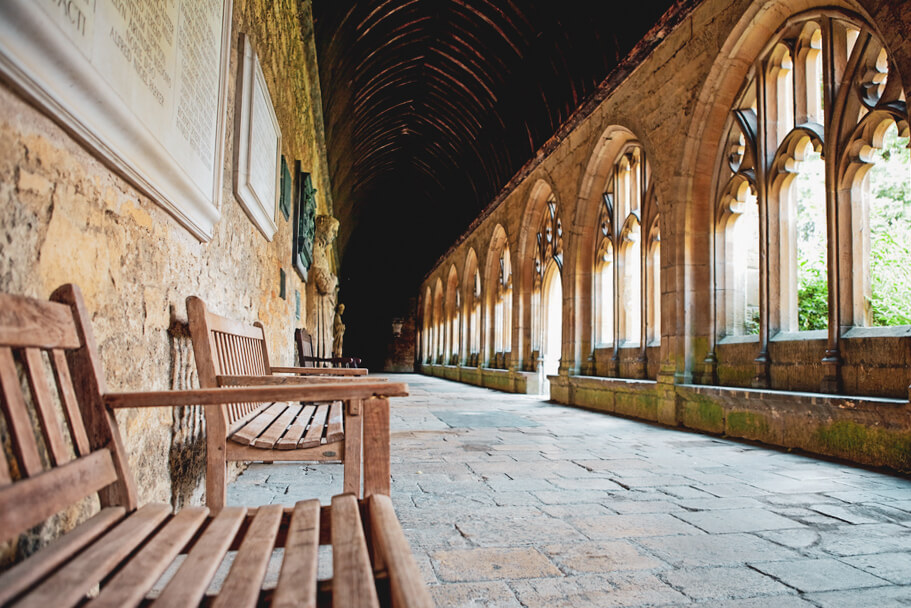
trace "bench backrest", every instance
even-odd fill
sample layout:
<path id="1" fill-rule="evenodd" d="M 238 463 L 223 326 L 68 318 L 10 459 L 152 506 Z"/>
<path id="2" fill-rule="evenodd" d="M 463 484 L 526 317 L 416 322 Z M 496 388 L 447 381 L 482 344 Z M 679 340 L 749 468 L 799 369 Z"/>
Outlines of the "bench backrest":
<path id="1" fill-rule="evenodd" d="M 195 296 L 186 298 L 190 330 L 199 380 L 201 388 L 215 388 L 219 386 L 218 376 L 259 376 L 272 375 L 262 323 L 256 322 L 251 326 L 213 313 L 207 310 L 203 300 Z M 228 429 L 262 405 L 258 403 L 206 407 L 207 422 L 214 410 L 220 411 Z"/>
<path id="2" fill-rule="evenodd" d="M 0 446 L 0 543 L 13 538 L 87 496 L 97 493 L 102 507 L 121 506 L 129 510 L 136 509 L 136 492 L 114 416 L 104 405 L 105 382 L 91 326 L 80 291 L 75 285 L 64 285 L 55 291 L 50 302 L 0 293 L 0 392 L 3 416 L 0 436 L 8 437 L 12 450 L 12 460 Z"/>
<path id="3" fill-rule="evenodd" d="M 303 328 L 295 328 L 295 342 L 297 346 L 298 354 L 300 359 L 299 363 L 301 367 L 316 367 L 314 361 L 309 357 L 314 357 L 311 334 Z"/>

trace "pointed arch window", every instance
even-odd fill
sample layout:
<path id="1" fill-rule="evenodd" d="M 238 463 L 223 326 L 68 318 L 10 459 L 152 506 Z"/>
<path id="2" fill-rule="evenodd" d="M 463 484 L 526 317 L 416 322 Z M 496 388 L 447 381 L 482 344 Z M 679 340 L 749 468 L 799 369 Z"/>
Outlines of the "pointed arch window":
<path id="1" fill-rule="evenodd" d="M 906 261 L 911 253 L 911 165 L 908 154 L 908 115 L 903 86 L 880 39 L 858 16 L 839 10 L 827 9 L 793 17 L 778 31 L 753 66 L 729 115 L 717 174 L 715 208 L 715 312 L 717 336 L 759 335 L 760 350 L 754 384 L 761 387 L 770 383 L 768 345 L 772 336 L 824 329 L 827 342 L 822 390 L 838 390 L 841 336 L 849 326 L 911 325 L 911 272 Z"/>
<path id="2" fill-rule="evenodd" d="M 544 213 L 535 236 L 534 263 L 534 271 L 531 304 L 531 328 L 533 359 L 537 359 L 540 355 L 543 346 L 545 326 L 544 319 L 547 312 L 542 301 L 542 290 L 544 279 L 550 264 L 555 264 L 558 271 L 562 274 L 563 262 L 563 227 L 556 198 L 552 194 L 546 202 Z"/>

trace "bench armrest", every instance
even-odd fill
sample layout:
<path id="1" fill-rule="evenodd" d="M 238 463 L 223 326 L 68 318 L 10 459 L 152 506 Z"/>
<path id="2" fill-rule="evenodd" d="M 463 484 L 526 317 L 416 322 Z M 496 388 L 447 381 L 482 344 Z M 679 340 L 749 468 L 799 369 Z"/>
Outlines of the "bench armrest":
<path id="1" fill-rule="evenodd" d="M 327 376 L 288 376 L 230 375 L 217 375 L 216 380 L 219 387 L 234 386 L 266 386 L 289 385 L 353 383 L 359 384 L 368 383 L 386 382 L 387 378 L 369 378 L 365 376 L 353 377 Z"/>
<path id="2" fill-rule="evenodd" d="M 362 359 L 358 357 L 321 357 L 306 355 L 301 355 L 300 357 L 302 362 L 324 363 L 328 363 L 332 365 L 352 366 L 356 368 L 361 364 Z"/>
<path id="3" fill-rule="evenodd" d="M 103 396 L 105 404 L 111 409 L 134 407 L 164 407 L 194 405 L 218 405 L 234 403 L 247 403 L 285 401 L 305 401 L 312 402 L 360 400 L 375 397 L 402 397 L 408 395 L 407 384 L 401 383 L 376 382 L 378 383 L 367 383 L 302 384 L 296 385 L 219 388 L 174 391 L 164 391 L 121 393 L 108 393 Z"/>
<path id="4" fill-rule="evenodd" d="M 279 367 L 270 367 L 272 372 L 283 373 L 290 373 L 309 376 L 365 376 L 369 371 L 365 368 L 328 368 L 306 367 Z"/>

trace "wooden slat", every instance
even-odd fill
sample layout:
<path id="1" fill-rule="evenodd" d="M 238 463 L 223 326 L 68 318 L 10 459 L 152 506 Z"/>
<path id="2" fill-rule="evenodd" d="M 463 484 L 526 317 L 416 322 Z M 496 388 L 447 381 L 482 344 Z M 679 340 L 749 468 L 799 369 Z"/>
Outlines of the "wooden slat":
<path id="1" fill-rule="evenodd" d="M 328 442 L 338 441 L 344 438 L 344 431 L 342 411 L 342 402 L 336 401 L 330 405 L 329 413 L 327 423 L 327 432 L 326 437 Z"/>
<path id="2" fill-rule="evenodd" d="M 257 339 L 263 339 L 263 332 L 252 324 L 248 324 L 244 322 L 221 316 L 210 311 L 207 311 L 207 321 L 210 331 L 214 331 Z"/>
<path id="3" fill-rule="evenodd" d="M 369 496 L 374 493 L 390 495 L 390 434 L 389 403 L 387 399 L 374 398 L 365 400 L 363 404 L 364 430 L 364 497 Z"/>
<path id="4" fill-rule="evenodd" d="M 368 498 L 368 511 L 370 515 L 370 528 L 373 541 L 374 550 L 378 552 L 389 574 L 392 605 L 397 608 L 433 608 L 434 604 L 396 516 L 389 496 L 375 494 Z"/>
<path id="5" fill-rule="evenodd" d="M 42 465 L 37 446 L 36 440 L 26 407 L 12 353 L 10 347 L 0 347 L 0 389 L 2 389 L 2 399 L 0 399 L 12 436 L 13 449 L 25 476 L 34 476 L 42 471 Z"/>
<path id="6" fill-rule="evenodd" d="M 244 445 L 229 441 L 226 446 L 226 456 L 228 461 L 328 461 L 337 462 L 345 459 L 345 442 L 326 443 L 310 448 L 287 450 L 265 450 L 248 445 Z"/>
<path id="7" fill-rule="evenodd" d="M 49 388 L 49 384 L 40 350 L 28 347 L 24 352 L 24 361 L 30 388 L 35 403 L 41 426 L 51 459 L 52 465 L 59 465 L 68 462 L 70 458 L 54 406 L 53 400 Z"/>
<path id="8" fill-rule="evenodd" d="M 316 606 L 317 586 L 317 560 L 319 545 L 320 519 L 320 504 L 318 500 L 296 502 L 292 516 L 285 544 L 282 564 L 277 585 L 272 603 L 272 608 L 312 608 Z"/>
<path id="9" fill-rule="evenodd" d="M 253 442 L 253 446 L 259 448 L 273 448 L 278 440 L 283 436 L 290 425 L 301 410 L 303 406 L 295 404 L 287 404 L 288 406 L 282 414 L 257 438 Z"/>
<path id="10" fill-rule="evenodd" d="M 65 566 L 59 570 L 18 604 L 18 608 L 37 608 L 74 606 L 102 579 L 115 569 L 119 563 L 133 552 L 165 519 L 171 511 L 169 505 L 151 504 L 141 508 Z"/>
<path id="11" fill-rule="evenodd" d="M 243 402 L 259 403 L 296 401 L 325 402 L 354 399 L 365 399 L 375 396 L 398 397 L 408 395 L 406 383 L 366 383 L 311 384 L 307 385 L 224 388 L 204 388 L 192 390 L 139 392 L 131 393 L 108 393 L 104 395 L 105 404 L 111 408 L 134 407 L 171 407 L 175 405 L 208 405 Z"/>
<path id="12" fill-rule="evenodd" d="M 322 440 L 326 419 L 328 415 L 329 404 L 321 403 L 323 404 L 316 404 L 316 408 L 307 430 L 299 445 L 300 448 L 306 448 L 319 446 L 322 442 Z"/>
<path id="13" fill-rule="evenodd" d="M 66 416 L 71 436 L 77 455 L 83 456 L 89 453 L 90 447 L 88 438 L 73 388 L 73 385 L 64 351 L 55 348 L 50 354 L 50 359 L 58 391 Z"/>
<path id="14" fill-rule="evenodd" d="M 351 378 L 331 376 L 278 376 L 274 375 L 268 376 L 244 375 L 237 376 L 231 375 L 218 375 L 216 378 L 218 386 L 264 386 L 320 384 L 351 383 L 376 383 L 379 379 L 364 377 L 355 377 Z"/>
<path id="15" fill-rule="evenodd" d="M 239 607 L 244 606 L 256 607 L 261 587 L 274 546 L 281 521 L 283 509 L 281 505 L 268 505 L 259 509 L 247 532 L 218 595 L 211 604 L 213 608 L 225 606 Z"/>
<path id="16" fill-rule="evenodd" d="M 317 407 L 311 404 L 303 407 L 294 422 L 289 426 L 288 430 L 282 438 L 277 443 L 276 448 L 282 450 L 288 450 L 297 448 L 300 440 L 303 435 L 316 408 Z"/>
<path id="17" fill-rule="evenodd" d="M 194 545 L 174 576 L 168 583 L 153 605 L 157 607 L 179 607 L 199 605 L 210 583 L 245 519 L 247 512 L 247 508 L 237 507 L 226 507 L 211 521 L 200 538 Z"/>
<path id="18" fill-rule="evenodd" d="M 245 425 L 231 436 L 231 440 L 240 443 L 252 444 L 253 441 L 281 415 L 288 406 L 288 404 L 283 402 L 274 403 L 261 411 Z"/>
<path id="19" fill-rule="evenodd" d="M 86 456 L 27 479 L 20 480 L 13 484 L 0 489 L 0 543 L 8 540 L 76 502 L 116 481 L 117 476 L 109 450 L 98 450 Z"/>
<path id="20" fill-rule="evenodd" d="M 190 541 L 205 521 L 209 511 L 204 507 L 189 507 L 180 511 L 145 545 L 135 557 L 108 582 L 97 597 L 88 604 L 92 608 L 118 608 L 138 605 L 176 557 L 184 546 Z"/>
<path id="21" fill-rule="evenodd" d="M 368 370 L 364 368 L 327 368 L 305 367 L 271 367 L 272 371 L 278 373 L 294 373 L 304 375 L 324 375 L 328 376 L 332 375 L 345 376 L 364 376 L 368 374 Z M 373 379 L 377 381 L 380 379 Z"/>
<path id="22" fill-rule="evenodd" d="M 79 348 L 80 341 L 73 325 L 73 316 L 69 307 L 62 304 L 7 294 L 0 294 L 0 345 L 12 347 L 61 348 Z"/>
<path id="23" fill-rule="evenodd" d="M 344 494 L 333 497 L 331 503 L 331 531 L 333 562 L 333 577 L 332 604 L 334 608 L 347 608 L 353 606 L 380 608 L 369 556 L 357 501 L 354 495 Z"/>
<path id="24" fill-rule="evenodd" d="M 12 479 L 9 466 L 9 463 L 6 457 L 4 449 L 0 449 L 0 487 L 7 485 L 12 483 Z"/>
<path id="25" fill-rule="evenodd" d="M 67 361 L 91 448 L 95 449 L 106 448 L 110 450 L 118 480 L 98 492 L 101 506 L 125 506 L 129 512 L 137 507 L 137 495 L 125 448 L 113 414 L 104 404 L 103 395 L 107 392 L 102 366 L 100 361 L 89 314 L 86 310 L 81 292 L 76 285 L 66 284 L 53 291 L 51 300 L 63 302 L 70 306 L 77 335 L 83 346 L 77 350 L 69 350 L 66 354 Z"/>
<path id="26" fill-rule="evenodd" d="M 343 477 L 343 491 L 360 497 L 362 455 L 362 444 L 363 418 L 362 414 L 353 414 L 349 413 L 346 417 L 346 430 L 344 438 L 345 454 Z M 351 404 L 357 404 L 357 408 L 349 408 L 349 412 L 353 410 L 363 411 L 360 401 L 356 401 Z"/>
<path id="27" fill-rule="evenodd" d="M 0 575 L 0 606 L 5 606 L 14 598 L 33 586 L 39 581 L 85 547 L 107 531 L 110 527 L 123 518 L 126 512 L 123 507 L 107 507 L 66 534 L 58 538 L 44 548 Z"/>

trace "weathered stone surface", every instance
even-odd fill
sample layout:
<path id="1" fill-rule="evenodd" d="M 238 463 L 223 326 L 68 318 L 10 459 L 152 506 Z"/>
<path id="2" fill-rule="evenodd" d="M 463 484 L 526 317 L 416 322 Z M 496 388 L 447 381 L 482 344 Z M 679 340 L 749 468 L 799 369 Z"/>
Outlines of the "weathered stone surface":
<path id="1" fill-rule="evenodd" d="M 812 592 L 882 586 L 887 583 L 884 579 L 866 573 L 834 559 L 800 559 L 780 562 L 764 562 L 751 564 L 752 567 L 802 592 Z"/>
<path id="2" fill-rule="evenodd" d="M 907 598 L 911 528 L 895 520 L 911 500 L 911 481 L 797 455 L 760 449 L 726 440 L 712 440 L 580 409 L 562 412 L 559 430 L 551 427 L 550 461 L 526 461 L 528 450 L 477 451 L 470 462 L 448 462 L 431 457 L 455 442 L 461 445 L 515 445 L 515 429 L 468 425 L 457 433 L 426 412 L 459 409 L 482 398 L 489 410 L 499 409 L 543 423 L 557 406 L 513 395 L 495 394 L 492 399 L 484 389 L 452 390 L 451 382 L 407 375 L 412 397 L 392 401 L 393 451 L 402 461 L 392 469 L 413 482 L 394 487 L 391 498 L 424 577 L 440 605 L 553 607 L 558 606 L 686 606 L 740 608 L 811 608 L 821 606 L 897 606 Z M 286 504 L 310 491 L 325 503 L 342 472 L 339 466 L 251 465 L 228 490 L 232 504 L 255 504 L 259 500 Z M 734 485 L 754 490 L 750 497 L 692 499 L 675 497 L 669 492 L 681 486 L 671 473 L 683 462 L 701 474 L 740 480 Z M 572 502 L 588 478 L 601 479 L 607 470 L 618 479 L 641 476 L 643 469 L 668 480 L 669 486 L 610 491 L 600 502 Z M 835 480 L 852 490 L 832 496 L 823 485 L 799 494 L 789 485 L 749 486 L 766 480 Z M 554 492 L 568 495 L 564 504 L 549 505 L 521 499 L 537 491 L 497 490 L 492 487 L 534 487 L 551 482 Z M 604 440 L 608 428 L 614 447 L 603 451 L 610 459 L 587 459 L 583 468 L 570 459 L 579 444 L 594 445 Z M 839 507 L 851 513 L 889 514 L 871 523 L 848 523 L 812 510 L 821 507 Z M 845 589 L 800 593 L 800 586 L 831 577 Z M 785 519 L 791 527 L 724 533 L 723 525 L 743 526 L 756 519 L 749 527 L 780 526 Z M 703 531 L 680 517 L 702 516 Z M 556 488 L 557 482 L 579 480 L 580 488 Z M 888 504 L 892 511 L 873 510 Z M 863 586 L 878 578 L 877 587 Z M 793 521 L 813 515 L 819 519 Z"/>
<path id="3" fill-rule="evenodd" d="M 435 564 L 435 569 L 441 581 L 454 582 L 533 578 L 553 576 L 561 576 L 561 572 L 544 556 L 535 549 L 478 549 L 438 552 L 431 556 Z"/>

